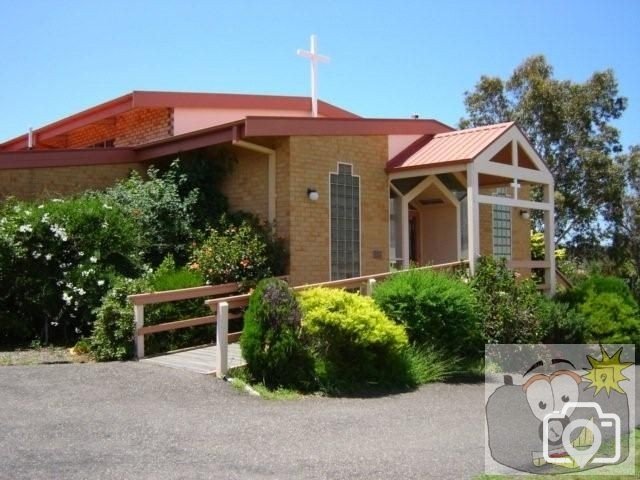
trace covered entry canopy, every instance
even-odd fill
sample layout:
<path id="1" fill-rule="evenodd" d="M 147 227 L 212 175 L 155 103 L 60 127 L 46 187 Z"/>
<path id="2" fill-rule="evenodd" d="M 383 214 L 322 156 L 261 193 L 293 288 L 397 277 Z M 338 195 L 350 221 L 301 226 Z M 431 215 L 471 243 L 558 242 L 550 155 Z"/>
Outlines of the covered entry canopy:
<path id="1" fill-rule="evenodd" d="M 396 245 L 401 254 L 399 259 L 405 267 L 410 264 L 412 250 L 410 229 L 415 232 L 416 226 L 410 223 L 410 210 L 423 210 L 425 206 L 441 204 L 441 208 L 450 207 L 449 227 L 436 224 L 418 227 L 423 232 L 430 231 L 444 242 L 451 240 L 448 253 L 461 259 L 468 258 L 471 271 L 475 270 L 476 259 L 481 253 L 481 227 L 480 205 L 484 204 L 502 206 L 510 215 L 513 210 L 527 220 L 531 209 L 544 211 L 545 261 L 532 262 L 530 257 L 510 261 L 513 268 L 545 268 L 545 289 L 555 292 L 554 229 L 553 176 L 516 123 L 510 122 L 481 127 L 424 136 L 388 162 L 387 171 L 389 175 L 391 196 L 400 201 L 396 216 L 400 219 L 397 231 Z M 442 228 L 449 228 L 455 223 L 456 229 L 443 237 Z M 426 218 L 427 223 L 443 217 L 443 213 Z"/>

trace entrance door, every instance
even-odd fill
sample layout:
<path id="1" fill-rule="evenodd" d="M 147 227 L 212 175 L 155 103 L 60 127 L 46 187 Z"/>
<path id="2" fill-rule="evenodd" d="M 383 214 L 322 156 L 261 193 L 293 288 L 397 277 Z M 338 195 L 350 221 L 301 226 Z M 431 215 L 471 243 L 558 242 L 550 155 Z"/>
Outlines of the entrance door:
<path id="1" fill-rule="evenodd" d="M 419 246 L 420 236 L 419 213 L 415 210 L 409 210 L 409 256 L 410 262 L 415 264 L 420 265 L 420 250 Z"/>

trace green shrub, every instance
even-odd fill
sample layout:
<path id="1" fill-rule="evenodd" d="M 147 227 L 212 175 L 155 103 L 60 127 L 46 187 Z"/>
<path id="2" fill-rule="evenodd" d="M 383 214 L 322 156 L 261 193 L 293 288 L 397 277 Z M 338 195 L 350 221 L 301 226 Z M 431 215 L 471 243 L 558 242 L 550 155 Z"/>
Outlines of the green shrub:
<path id="1" fill-rule="evenodd" d="M 133 328 L 134 323 L 133 308 L 127 297 L 134 294 L 194 287 L 203 285 L 203 279 L 198 273 L 184 268 L 177 268 L 172 258 L 168 256 L 156 271 L 150 272 L 135 280 L 120 278 L 104 298 L 102 304 L 96 311 L 96 321 L 91 340 L 91 351 L 98 361 L 127 359 L 133 355 Z M 145 337 L 145 354 L 152 354 L 211 342 L 214 337 L 214 327 L 209 325 L 152 334 Z M 180 301 L 145 306 L 145 326 L 208 315 L 211 311 L 205 306 L 202 298 Z"/>
<path id="2" fill-rule="evenodd" d="M 444 274 L 426 270 L 411 270 L 406 272 L 398 273 L 376 287 L 373 296 L 376 302 L 389 318 L 405 326 L 410 341 L 420 345 L 425 344 L 435 348 L 468 356 L 477 356 L 481 354 L 483 346 L 473 291 L 463 282 Z"/>
<path id="3" fill-rule="evenodd" d="M 194 239 L 194 216 L 193 209 L 198 199 L 199 192 L 196 188 L 187 192 L 181 191 L 187 180 L 187 176 L 179 172 L 179 162 L 175 161 L 169 169 L 161 174 L 157 168 L 150 167 L 147 173 L 148 179 L 143 179 L 138 172 L 133 171 L 129 178 L 106 190 L 104 197 L 108 203 L 120 205 L 140 226 L 141 243 L 145 261 L 156 267 L 168 255 L 172 255 L 179 264 L 184 264 L 188 258 L 189 247 Z"/>
<path id="4" fill-rule="evenodd" d="M 51 200 L 40 203 L 30 202 L 6 202 L 0 212 L 0 308 L 3 320 L 0 330 L 0 340 L 4 344 L 25 344 L 37 337 L 52 342 L 70 344 L 91 331 L 93 312 L 108 289 L 114 276 L 122 274 L 130 275 L 140 271 L 138 228 L 134 220 L 122 209 L 115 205 L 106 204 L 102 198 L 92 194 L 64 200 Z"/>
<path id="5" fill-rule="evenodd" d="M 190 266 L 194 270 L 201 272 L 208 284 L 218 284 L 236 282 L 247 288 L 255 285 L 259 280 L 283 274 L 281 267 L 273 253 L 274 247 L 269 244 L 277 242 L 268 240 L 269 235 L 264 228 L 257 227 L 246 219 L 242 219 L 237 225 L 226 219 L 222 219 L 219 227 L 211 230 L 208 236 L 199 248 L 194 251 Z"/>
<path id="6" fill-rule="evenodd" d="M 485 343 L 537 343 L 546 336 L 545 328 L 547 324 L 545 320 L 546 306 L 542 295 L 538 292 L 534 283 L 530 280 L 517 281 L 517 274 L 507 268 L 505 260 L 491 257 L 480 257 L 478 260 L 476 274 L 471 280 L 471 285 L 476 295 L 478 308 L 483 324 L 483 334 Z"/>
<path id="7" fill-rule="evenodd" d="M 561 293 L 556 297 L 558 301 L 575 306 L 585 303 L 590 296 L 599 294 L 608 293 L 618 296 L 624 303 L 632 308 L 637 308 L 637 304 L 635 300 L 632 292 L 628 285 L 620 278 L 608 276 L 593 275 L 580 282 L 572 289 Z"/>
<path id="8" fill-rule="evenodd" d="M 120 278 L 115 283 L 113 287 L 105 296 L 101 305 L 97 310 L 96 319 L 90 341 L 91 354 L 98 361 L 126 360 L 132 357 L 134 353 L 134 347 L 133 342 L 135 330 L 135 324 L 133 316 L 133 310 L 127 299 L 128 295 L 146 290 L 147 283 L 143 278 L 135 281 L 125 278 Z"/>
<path id="9" fill-rule="evenodd" d="M 316 376 L 322 388 L 327 391 L 348 391 L 360 386 L 373 384 L 381 386 L 392 385 L 405 380 L 406 365 L 403 356 L 403 351 L 408 345 L 408 340 L 404 329 L 389 319 L 377 306 L 372 299 L 334 289 L 314 288 L 300 292 L 300 302 L 303 313 L 303 330 L 314 356 Z"/>
<path id="10" fill-rule="evenodd" d="M 604 292 L 606 293 L 590 294 L 585 301 L 577 308 L 586 320 L 586 341 L 591 343 L 640 344 L 640 314 L 637 307 L 633 307 L 620 295 L 614 293 Z"/>
<path id="11" fill-rule="evenodd" d="M 251 376 L 271 388 L 280 387 L 310 389 L 313 379 L 313 366 L 312 359 L 301 340 L 301 312 L 296 297 L 285 282 L 275 279 L 266 279 L 259 283 L 250 298 L 249 305 L 244 316 L 244 326 L 241 341 L 242 353 Z"/>
<path id="12" fill-rule="evenodd" d="M 406 386 L 413 387 L 429 383 L 445 381 L 457 372 L 461 360 L 449 352 L 443 352 L 424 345 L 421 346 L 411 345 L 404 349 L 402 355 L 406 370 Z"/>
<path id="13" fill-rule="evenodd" d="M 558 302 L 544 297 L 540 299 L 539 311 L 543 322 L 541 328 L 544 333 L 542 343 L 557 344 L 580 344 L 586 342 L 587 325 L 584 316 L 575 308 L 567 304 Z"/>

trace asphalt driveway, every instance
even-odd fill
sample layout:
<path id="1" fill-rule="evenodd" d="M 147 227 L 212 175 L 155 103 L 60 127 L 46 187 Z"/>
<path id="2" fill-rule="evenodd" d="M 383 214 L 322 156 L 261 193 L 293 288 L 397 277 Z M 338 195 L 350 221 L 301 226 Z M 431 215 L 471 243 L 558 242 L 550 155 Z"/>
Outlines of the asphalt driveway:
<path id="1" fill-rule="evenodd" d="M 483 386 L 434 384 L 411 393 L 367 399 L 308 398 L 290 401 L 269 401 L 249 396 L 214 378 L 141 363 L 132 362 L 104 364 L 19 366 L 0 368 L 0 479 L 124 479 L 131 478 L 142 479 L 284 479 L 469 478 L 482 472 L 484 455 L 483 442 Z"/>

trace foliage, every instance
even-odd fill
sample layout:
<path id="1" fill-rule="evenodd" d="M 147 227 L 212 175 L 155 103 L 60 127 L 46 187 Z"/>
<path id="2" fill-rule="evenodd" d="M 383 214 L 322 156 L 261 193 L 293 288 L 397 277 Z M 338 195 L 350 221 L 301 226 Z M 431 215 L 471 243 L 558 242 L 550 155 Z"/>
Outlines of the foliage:
<path id="1" fill-rule="evenodd" d="M 510 121 L 516 121 L 526 134 L 555 177 L 556 201 L 556 240 L 589 241 L 598 237 L 602 216 L 619 191 L 619 171 L 615 168 L 613 154 L 621 150 L 619 130 L 610 123 L 621 116 L 627 105 L 627 99 L 618 95 L 617 80 L 611 70 L 593 73 L 587 81 L 580 83 L 559 80 L 553 77 L 553 68 L 543 56 L 534 56 L 525 60 L 506 80 L 496 77 L 482 76 L 472 92 L 465 92 L 465 102 L 468 118 L 461 120 L 461 128 Z"/>
<path id="2" fill-rule="evenodd" d="M 634 299 L 631 290 L 622 279 L 610 276 L 603 276 L 598 274 L 594 274 L 579 282 L 572 290 L 561 293 L 557 295 L 558 301 L 569 304 L 574 308 L 586 302 L 588 297 L 604 293 L 610 293 L 619 296 L 628 305 L 633 308 L 637 307 L 637 303 Z"/>
<path id="3" fill-rule="evenodd" d="M 531 231 L 530 235 L 531 257 L 532 260 L 544 260 L 545 256 L 545 250 L 544 233 Z M 561 261 L 565 259 L 567 255 L 567 252 L 565 248 L 557 248 L 554 252 L 555 257 L 556 261 Z"/>
<path id="4" fill-rule="evenodd" d="M 485 343 L 538 343 L 545 335 L 545 304 L 543 298 L 537 291 L 535 284 L 530 279 L 518 281 L 515 273 L 507 268 L 505 260 L 492 257 L 479 257 L 476 273 L 471 281 L 471 285 L 475 292 L 478 304 L 478 309 L 483 322 L 483 333 Z"/>
<path id="5" fill-rule="evenodd" d="M 629 287 L 621 278 L 593 275 L 576 285 L 574 289 L 557 295 L 557 300 L 567 308 L 573 309 L 578 317 L 582 319 L 583 329 L 582 339 L 586 342 L 617 343 L 640 343 L 640 310 Z"/>
<path id="6" fill-rule="evenodd" d="M 314 288 L 301 292 L 299 297 L 303 313 L 303 329 L 315 359 L 315 372 L 321 388 L 330 392 L 350 390 L 365 385 L 387 386 L 399 382 L 398 375 L 406 373 L 406 366 L 403 356 L 403 351 L 408 345 L 408 340 L 403 328 L 392 321 L 380 310 L 371 298 L 334 289 Z"/>
<path id="7" fill-rule="evenodd" d="M 133 293 L 138 293 L 145 290 L 148 284 L 144 279 L 133 280 L 126 278 L 118 278 L 113 287 L 105 296 L 100 307 L 98 308 L 93 332 L 91 337 L 90 348 L 92 354 L 97 361 L 125 360 L 132 357 L 134 353 L 133 343 L 135 328 L 132 306 L 127 302 L 127 296 Z"/>
<path id="8" fill-rule="evenodd" d="M 104 195 L 107 203 L 120 205 L 139 225 L 140 241 L 145 260 L 156 267 L 168 255 L 172 255 L 180 264 L 184 264 L 188 257 L 188 248 L 194 237 L 194 214 L 193 210 L 198 198 L 199 192 L 196 188 L 185 193 L 183 189 L 187 183 L 187 176 L 179 172 L 179 162 L 175 161 L 162 175 L 156 167 L 150 167 L 147 172 L 147 179 L 143 179 L 138 172 L 132 172 L 129 178 L 106 190 Z"/>
<path id="9" fill-rule="evenodd" d="M 585 318 L 576 308 L 564 303 L 541 297 L 540 302 L 539 309 L 542 321 L 542 331 L 544 332 L 543 343 L 554 344 L 580 344 L 586 342 L 586 338 L 587 328 Z"/>
<path id="10" fill-rule="evenodd" d="M 473 292 L 470 287 L 461 281 L 444 274 L 428 270 L 411 270 L 406 272 L 398 273 L 376 287 L 373 296 L 376 302 L 389 318 L 405 326 L 410 341 L 420 345 L 425 344 L 431 347 L 447 351 L 454 355 L 476 356 L 481 354 L 483 345 Z"/>
<path id="11" fill-rule="evenodd" d="M 640 144 L 630 148 L 628 154 L 620 155 L 617 160 L 617 165 L 625 182 L 618 190 L 618 196 L 607 212 L 607 217 L 614 226 L 612 238 L 611 256 L 617 264 L 618 272 L 628 278 L 635 292 L 636 297 L 640 302 Z"/>
<path id="12" fill-rule="evenodd" d="M 24 344 L 35 338 L 43 337 L 45 342 L 54 341 L 70 344 L 90 331 L 93 319 L 92 311 L 100 304 L 100 300 L 109 288 L 113 278 L 119 274 L 136 274 L 142 266 L 138 254 L 141 248 L 136 223 L 119 205 L 106 203 L 98 195 L 86 194 L 62 201 L 55 199 L 37 203 L 8 201 L 4 204 L 0 213 L 0 314 L 2 321 L 0 340 L 3 344 Z"/>
<path id="13" fill-rule="evenodd" d="M 133 339 L 134 325 L 133 308 L 127 297 L 134 294 L 194 287 L 203 285 L 203 279 L 198 273 L 182 268 L 177 268 L 171 257 L 167 257 L 156 271 L 150 271 L 141 277 L 134 280 L 127 278 L 120 278 L 104 298 L 102 304 L 96 311 L 96 320 L 91 339 L 91 351 L 98 361 L 127 359 L 133 355 Z M 151 354 L 210 342 L 213 337 L 213 329 L 210 325 L 173 331 L 157 333 L 145 337 L 145 352 Z M 209 310 L 203 303 L 202 299 L 193 299 L 145 306 L 145 325 L 150 325 L 183 319 L 208 315 Z"/>
<path id="14" fill-rule="evenodd" d="M 305 348 L 301 336 L 301 311 L 294 293 L 285 282 L 275 279 L 265 279 L 259 283 L 250 298 L 248 308 L 245 313 L 243 333 L 241 339 L 241 349 L 251 376 L 270 388 L 283 387 L 309 389 L 313 381 L 313 364 L 311 356 Z"/>
<path id="15" fill-rule="evenodd" d="M 590 294 L 585 301 L 578 307 L 579 311 L 586 319 L 586 328 L 585 341 L 592 343 L 625 343 L 640 344 L 640 314 L 636 304 L 635 308 L 624 300 L 619 294 L 607 293 Z"/>
<path id="16" fill-rule="evenodd" d="M 201 272 L 208 284 L 216 284 L 237 282 L 246 288 L 254 285 L 257 281 L 284 273 L 282 269 L 282 261 L 283 255 L 276 246 L 279 242 L 272 237 L 267 227 L 260 227 L 244 218 L 237 223 L 233 223 L 229 218 L 222 218 L 219 227 L 211 229 L 207 237 L 199 248 L 194 251 L 191 261 L 190 268 L 196 271 Z"/>
<path id="17" fill-rule="evenodd" d="M 222 147 L 211 147 L 204 149 L 181 153 L 177 167 L 177 171 L 180 177 L 184 179 L 179 185 L 179 191 L 182 198 L 187 198 L 191 192 L 198 191 L 196 200 L 192 207 L 194 218 L 194 227 L 198 230 L 204 230 L 216 224 L 220 217 L 228 211 L 228 200 L 221 192 L 221 185 L 231 171 L 236 161 L 235 155 L 230 149 Z M 163 171 L 167 171 L 165 166 Z"/>
<path id="18" fill-rule="evenodd" d="M 445 381 L 453 376 L 456 372 L 459 366 L 460 360 L 449 352 L 444 352 L 425 345 L 419 346 L 411 345 L 401 351 L 406 366 L 407 386 L 413 387 L 429 383 Z"/>

